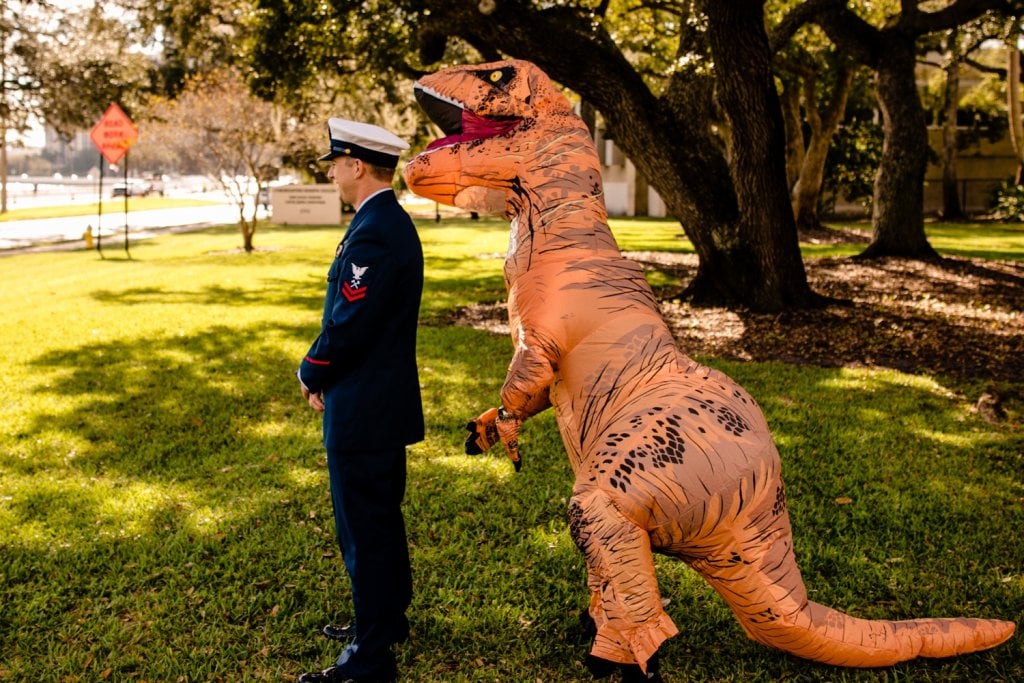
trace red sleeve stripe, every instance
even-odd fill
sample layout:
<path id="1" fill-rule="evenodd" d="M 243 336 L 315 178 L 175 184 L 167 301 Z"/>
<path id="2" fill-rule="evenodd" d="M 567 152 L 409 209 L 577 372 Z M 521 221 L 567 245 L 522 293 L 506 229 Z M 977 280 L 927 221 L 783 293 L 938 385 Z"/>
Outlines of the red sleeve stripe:
<path id="1" fill-rule="evenodd" d="M 330 364 L 330 360 L 318 360 L 311 357 L 307 355 L 304 360 L 312 364 L 317 365 L 326 366 Z"/>
<path id="2" fill-rule="evenodd" d="M 344 282 L 342 288 L 342 294 L 349 302 L 353 302 L 365 298 L 367 287 L 365 286 L 357 288 L 352 288 L 348 282 Z"/>

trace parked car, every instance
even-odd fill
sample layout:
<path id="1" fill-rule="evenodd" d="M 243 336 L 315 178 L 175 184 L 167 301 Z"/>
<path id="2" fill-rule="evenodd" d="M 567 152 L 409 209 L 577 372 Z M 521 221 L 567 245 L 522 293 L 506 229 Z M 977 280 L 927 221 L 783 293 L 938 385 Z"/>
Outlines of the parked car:
<path id="1" fill-rule="evenodd" d="M 165 196 L 165 181 L 167 180 L 167 176 L 158 174 L 154 174 L 149 177 L 147 181 L 150 187 L 149 193 L 156 194 L 161 197 Z"/>
<path id="2" fill-rule="evenodd" d="M 127 182 L 119 182 L 114 185 L 111 191 L 111 197 L 136 196 L 146 196 L 153 191 L 152 184 L 141 180 L 130 180 Z"/>

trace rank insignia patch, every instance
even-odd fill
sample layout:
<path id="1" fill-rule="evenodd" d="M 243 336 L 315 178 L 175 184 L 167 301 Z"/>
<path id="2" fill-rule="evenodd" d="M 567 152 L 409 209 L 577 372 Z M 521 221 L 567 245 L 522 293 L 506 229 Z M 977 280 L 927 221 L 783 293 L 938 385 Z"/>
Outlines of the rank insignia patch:
<path id="1" fill-rule="evenodd" d="M 352 265 L 352 276 L 350 280 L 343 283 L 341 291 L 347 301 L 352 302 L 365 298 L 367 290 L 366 285 L 361 285 L 362 279 L 365 276 L 368 266 L 359 266 L 353 263 Z"/>

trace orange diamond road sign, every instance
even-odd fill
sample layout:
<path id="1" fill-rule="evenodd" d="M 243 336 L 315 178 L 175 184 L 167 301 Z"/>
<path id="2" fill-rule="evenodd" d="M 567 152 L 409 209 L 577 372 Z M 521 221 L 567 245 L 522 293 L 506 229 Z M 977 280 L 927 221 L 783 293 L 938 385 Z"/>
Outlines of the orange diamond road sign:
<path id="1" fill-rule="evenodd" d="M 90 138 L 103 156 L 109 163 L 114 164 L 120 160 L 139 136 L 139 131 L 128 116 L 116 103 L 112 103 L 90 132 Z"/>

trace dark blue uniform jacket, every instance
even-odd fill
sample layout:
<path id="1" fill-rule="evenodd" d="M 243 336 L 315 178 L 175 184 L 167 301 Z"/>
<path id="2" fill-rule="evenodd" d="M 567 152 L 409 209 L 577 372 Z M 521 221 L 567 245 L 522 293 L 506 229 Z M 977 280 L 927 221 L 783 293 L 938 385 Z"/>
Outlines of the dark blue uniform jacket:
<path id="1" fill-rule="evenodd" d="M 424 436 L 424 423 L 416 359 L 416 330 L 423 283 L 423 258 L 420 240 L 411 220 L 390 190 L 366 199 L 353 218 L 329 271 L 321 332 L 300 365 L 299 378 L 312 393 L 323 392 L 325 406 L 323 436 L 327 450 L 372 450 L 399 447 L 420 441 Z"/>

